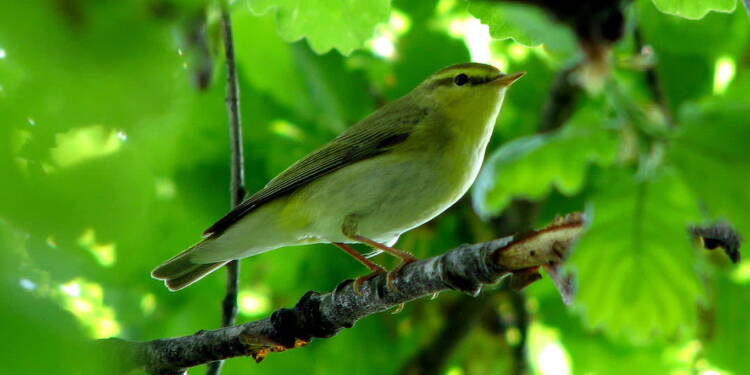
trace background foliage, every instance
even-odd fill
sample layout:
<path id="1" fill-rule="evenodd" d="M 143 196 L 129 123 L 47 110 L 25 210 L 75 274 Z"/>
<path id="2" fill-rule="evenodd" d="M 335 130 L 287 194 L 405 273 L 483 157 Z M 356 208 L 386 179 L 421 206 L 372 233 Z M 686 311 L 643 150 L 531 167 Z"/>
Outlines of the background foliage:
<path id="1" fill-rule="evenodd" d="M 240 79 L 249 190 L 257 190 L 271 177 L 383 103 L 403 95 L 433 71 L 450 64 L 472 60 L 496 64 L 506 71 L 529 71 L 510 91 L 481 176 L 470 196 L 436 220 L 403 236 L 399 246 L 425 257 L 461 244 L 492 237 L 496 218 L 515 198 L 540 202 L 534 222 L 542 225 L 556 215 L 585 208 L 595 219 L 569 263 L 580 284 L 575 306 L 565 307 L 548 279 L 530 286 L 521 300 L 504 291 L 491 300 L 490 314 L 471 326 L 454 350 L 447 350 L 440 371 L 450 374 L 521 373 L 519 345 L 527 350 L 532 374 L 745 374 L 750 365 L 746 351 L 750 344 L 750 261 L 732 267 L 722 254 L 697 251 L 686 234 L 686 225 L 724 218 L 750 237 L 750 123 L 750 61 L 748 13 L 740 0 L 638 0 L 625 5 L 625 34 L 613 47 L 608 70 L 575 78 L 587 89 L 563 129 L 538 135 L 537 129 L 555 74 L 585 58 L 572 31 L 545 12 L 527 5 L 454 0 L 426 1 L 240 0 L 232 5 Z M 199 233 L 229 208 L 228 136 L 224 100 L 224 71 L 216 11 L 201 0 L 143 0 L 129 1 L 56 0 L 0 3 L 0 296 L 4 338 L 0 351 L 2 373 L 89 373 L 88 339 L 115 336 L 140 341 L 218 327 L 224 278 L 220 272 L 177 294 L 147 276 L 155 265 L 198 239 Z M 306 348 L 271 356 L 259 366 L 242 359 L 229 360 L 224 373 L 397 373 L 422 347 L 430 345 L 466 298 L 447 292 L 436 300 L 411 303 L 401 314 L 371 316 L 333 339 L 315 341 Z M 250 320 L 294 303 L 306 290 L 329 290 L 342 280 L 359 275 L 364 269 L 330 245 L 281 249 L 243 262 L 240 319 Z M 643 69 L 654 66 L 666 99 L 661 104 L 650 95 Z M 640 54 L 636 31 L 649 47 Z"/>

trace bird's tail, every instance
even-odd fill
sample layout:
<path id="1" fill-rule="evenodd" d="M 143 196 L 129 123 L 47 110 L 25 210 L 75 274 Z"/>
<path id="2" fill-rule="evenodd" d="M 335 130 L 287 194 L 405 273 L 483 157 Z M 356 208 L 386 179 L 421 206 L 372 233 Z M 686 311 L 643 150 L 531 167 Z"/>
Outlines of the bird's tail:
<path id="1" fill-rule="evenodd" d="M 209 240 L 204 240 L 163 263 L 151 272 L 151 276 L 157 279 L 164 280 L 165 284 L 170 290 L 175 291 L 182 289 L 201 279 L 210 273 L 227 263 L 229 261 L 222 261 L 204 264 L 195 263 L 190 260 L 192 254 Z"/>

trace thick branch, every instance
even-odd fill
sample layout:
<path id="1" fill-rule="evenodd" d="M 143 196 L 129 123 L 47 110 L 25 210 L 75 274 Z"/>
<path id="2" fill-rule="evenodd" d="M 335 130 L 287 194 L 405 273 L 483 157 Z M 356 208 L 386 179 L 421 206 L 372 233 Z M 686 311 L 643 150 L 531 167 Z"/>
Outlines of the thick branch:
<path id="1" fill-rule="evenodd" d="M 541 230 L 472 245 L 463 245 L 442 255 L 409 264 L 400 271 L 394 281 L 397 292 L 386 288 L 386 275 L 380 275 L 364 282 L 361 295 L 354 292 L 351 280 L 343 281 L 333 292 L 325 293 L 308 292 L 293 308 L 276 310 L 270 318 L 182 337 L 156 340 L 142 343 L 132 343 L 117 339 L 104 340 L 112 356 L 125 362 L 119 367 L 124 371 L 141 367 L 152 373 L 179 373 L 186 368 L 238 356 L 252 356 L 258 362 L 269 353 L 286 350 L 307 344 L 313 337 L 324 338 L 335 336 L 342 328 L 350 328 L 360 319 L 427 295 L 450 289 L 460 290 L 471 295 L 478 295 L 483 284 L 495 283 L 501 277 L 511 274 L 511 283 L 529 283 L 539 278 L 533 276 L 539 266 L 560 262 L 583 229 L 584 222 L 581 214 L 573 214 L 557 220 L 549 226 Z"/>

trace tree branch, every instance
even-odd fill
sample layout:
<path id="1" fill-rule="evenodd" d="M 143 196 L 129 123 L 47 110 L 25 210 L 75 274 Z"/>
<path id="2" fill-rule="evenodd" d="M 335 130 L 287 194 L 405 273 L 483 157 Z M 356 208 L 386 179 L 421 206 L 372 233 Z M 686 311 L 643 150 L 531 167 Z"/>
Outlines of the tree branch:
<path id="1" fill-rule="evenodd" d="M 350 328 L 360 319 L 427 295 L 450 289 L 459 290 L 474 296 L 479 295 L 482 285 L 496 282 L 501 277 L 510 275 L 512 282 L 529 283 L 539 278 L 529 276 L 537 273 L 538 267 L 561 262 L 585 226 L 582 214 L 571 214 L 540 230 L 477 244 L 460 246 L 441 255 L 412 263 L 404 267 L 394 280 L 395 292 L 386 287 L 386 274 L 366 280 L 359 295 L 353 290 L 352 280 L 347 280 L 338 285 L 333 292 L 322 294 L 310 291 L 300 299 L 294 308 L 277 310 L 268 318 L 235 326 L 201 332 L 188 336 L 134 343 L 114 338 L 100 341 L 109 356 L 119 362 L 119 370 L 124 371 L 141 368 L 152 374 L 178 374 L 190 367 L 238 356 L 250 356 L 259 362 L 268 354 L 306 345 L 313 338 L 326 338 L 334 336 L 343 328 Z"/>
<path id="2" fill-rule="evenodd" d="M 243 141 L 239 101 L 239 90 L 234 53 L 234 48 L 231 18 L 226 3 L 222 1 L 221 6 L 221 20 L 227 69 L 227 93 L 226 102 L 229 119 L 231 150 L 231 176 L 230 180 L 231 190 L 231 201 L 232 207 L 238 206 L 242 201 L 245 195 Z M 233 325 L 236 319 L 238 308 L 237 303 L 239 272 L 239 260 L 233 260 L 226 264 L 227 274 L 227 288 L 225 297 L 222 303 L 222 327 L 228 327 Z M 207 374 L 212 375 L 217 375 L 221 372 L 222 360 L 210 364 Z"/>

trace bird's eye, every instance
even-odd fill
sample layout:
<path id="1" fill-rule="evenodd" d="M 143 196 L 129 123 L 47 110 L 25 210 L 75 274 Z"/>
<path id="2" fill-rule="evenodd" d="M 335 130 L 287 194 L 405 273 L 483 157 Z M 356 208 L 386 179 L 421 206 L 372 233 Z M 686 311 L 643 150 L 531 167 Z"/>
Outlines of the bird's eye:
<path id="1" fill-rule="evenodd" d="M 469 82 L 469 77 L 465 74 L 461 73 L 461 74 L 456 75 L 454 79 L 454 83 L 458 86 L 462 86 Z"/>

